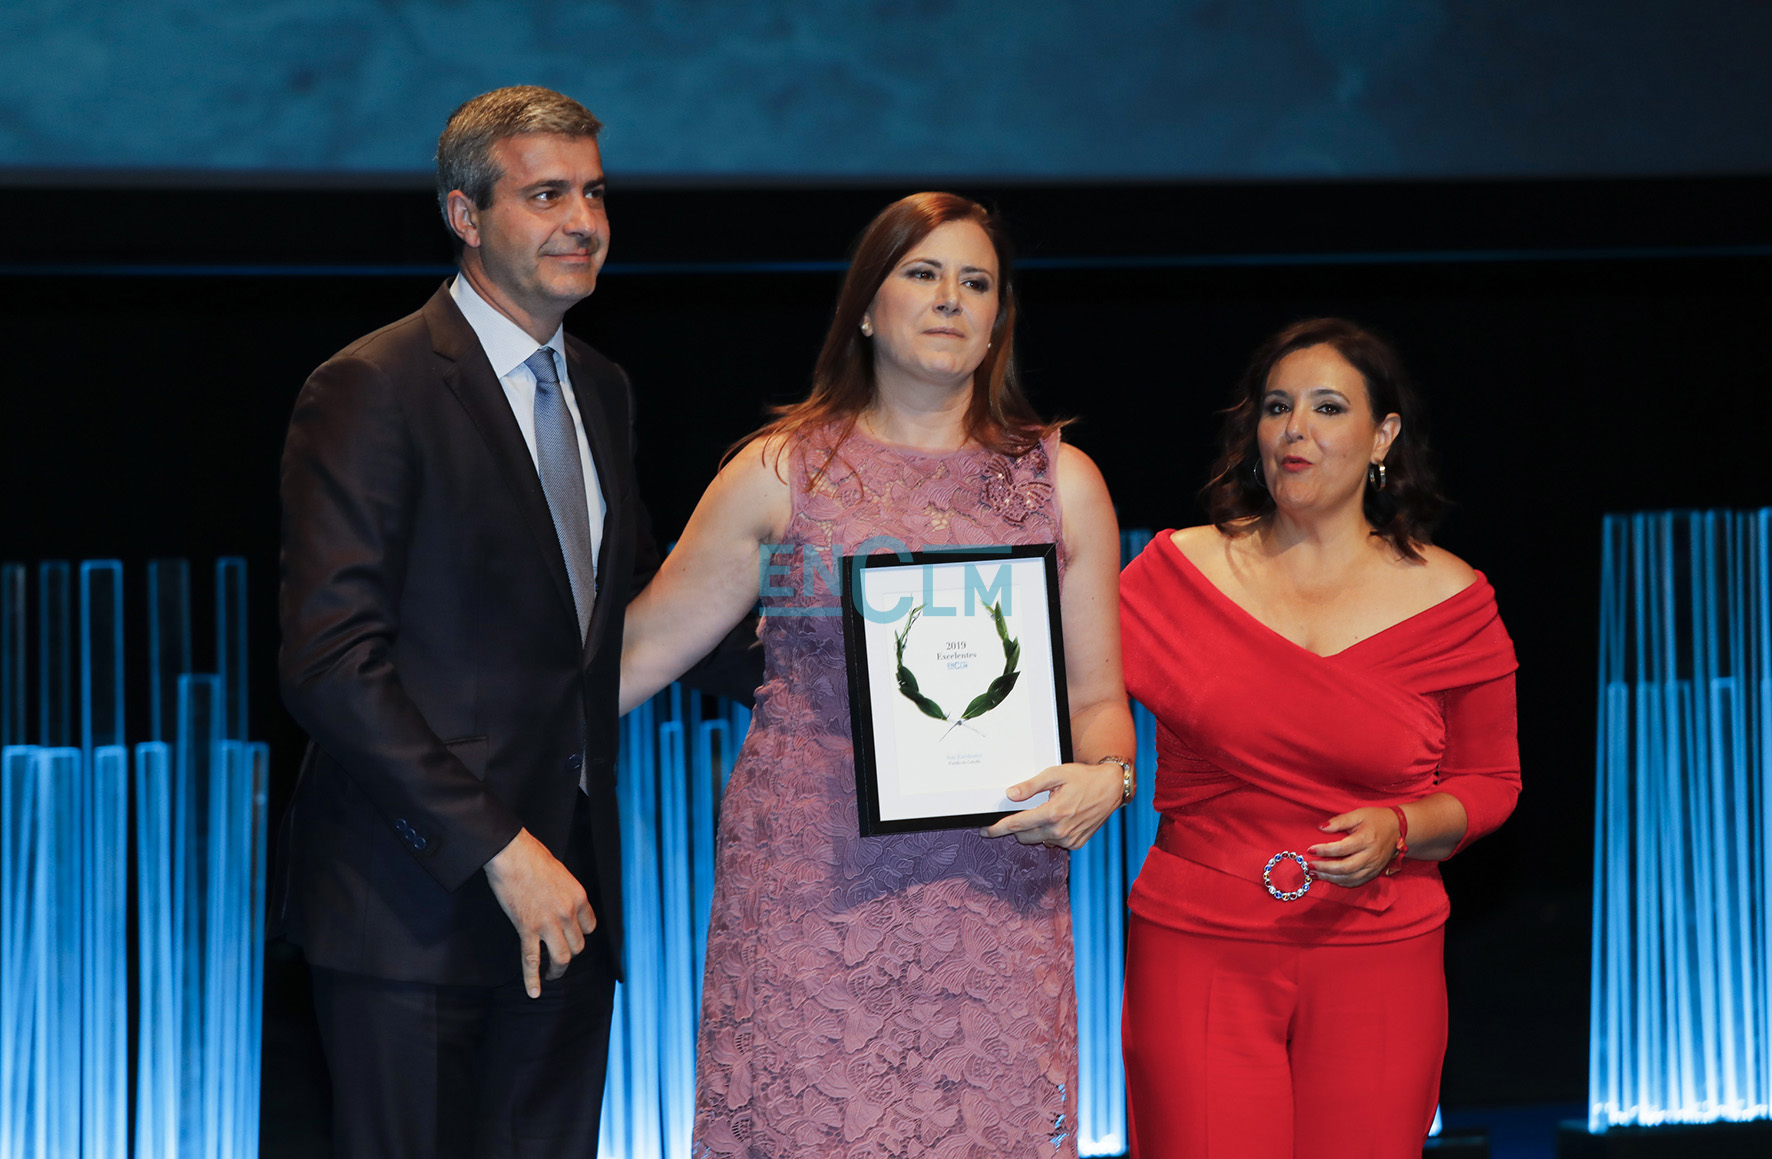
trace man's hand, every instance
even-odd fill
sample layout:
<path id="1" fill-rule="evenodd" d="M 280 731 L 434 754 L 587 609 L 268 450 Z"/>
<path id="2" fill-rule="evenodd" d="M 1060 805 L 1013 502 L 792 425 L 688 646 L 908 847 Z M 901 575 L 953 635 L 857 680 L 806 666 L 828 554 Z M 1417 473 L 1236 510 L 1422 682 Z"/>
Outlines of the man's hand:
<path id="1" fill-rule="evenodd" d="M 524 985 L 530 998 L 540 997 L 540 946 L 547 945 L 550 966 L 547 976 L 550 981 L 561 977 L 572 957 L 584 949 L 586 936 L 595 930 L 596 919 L 583 887 L 546 847 L 524 829 L 483 867 L 498 902 L 519 933 Z"/>

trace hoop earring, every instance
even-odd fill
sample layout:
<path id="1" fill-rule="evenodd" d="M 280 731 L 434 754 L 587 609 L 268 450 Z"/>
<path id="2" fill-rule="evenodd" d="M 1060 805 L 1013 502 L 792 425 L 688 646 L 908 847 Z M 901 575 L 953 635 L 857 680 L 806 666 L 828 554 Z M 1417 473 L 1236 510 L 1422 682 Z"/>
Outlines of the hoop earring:
<path id="1" fill-rule="evenodd" d="M 1387 485 L 1386 468 L 1384 462 L 1380 461 L 1375 463 L 1369 463 L 1367 484 L 1378 492 L 1384 491 Z"/>
<path id="2" fill-rule="evenodd" d="M 1252 460 L 1250 470 L 1256 485 L 1265 491 L 1267 488 L 1265 478 L 1262 471 L 1260 458 L 1257 456 Z"/>

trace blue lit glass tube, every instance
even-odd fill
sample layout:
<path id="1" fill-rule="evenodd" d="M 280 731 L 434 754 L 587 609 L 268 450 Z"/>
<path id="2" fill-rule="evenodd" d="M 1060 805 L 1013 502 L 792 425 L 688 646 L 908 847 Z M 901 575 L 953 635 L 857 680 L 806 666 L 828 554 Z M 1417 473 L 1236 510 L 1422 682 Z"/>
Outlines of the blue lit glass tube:
<path id="1" fill-rule="evenodd" d="M 616 987 L 612 1019 L 610 1052 L 600 1126 L 599 1155 L 603 1159 L 655 1155 L 635 1147 L 636 1119 L 654 1110 L 643 1106 L 636 1094 L 635 1039 L 649 1036 L 649 1029 L 637 1020 L 632 991 L 637 976 L 658 966 L 654 951 L 645 945 L 645 920 L 636 913 L 639 883 L 628 879 L 629 869 L 645 856 L 647 830 L 630 827 L 630 815 L 643 810 L 639 783 L 650 764 L 655 743 L 654 708 L 661 698 L 655 697 L 627 714 L 621 722 L 621 743 L 618 757 L 617 790 L 623 835 L 624 981 Z"/>
<path id="2" fill-rule="evenodd" d="M 28 985 L 20 1002 L 31 1027 L 22 1055 L 22 1079 L 14 1109 L 19 1116 L 19 1155 L 47 1155 L 58 1140 L 53 1113 L 57 1060 L 50 1043 L 59 1028 L 52 997 L 51 976 L 54 964 L 56 874 L 53 869 L 56 850 L 53 814 L 53 786 L 44 749 L 33 745 L 27 751 L 25 778 L 30 799 L 31 834 L 25 951 Z"/>
<path id="3" fill-rule="evenodd" d="M 0 568 L 0 1159 L 14 1155 L 124 1156 L 130 1149 L 127 863 L 130 771 L 125 741 L 123 575 L 116 560 L 82 563 L 75 594 L 69 564 L 51 561 L 38 569 L 36 667 L 27 669 L 27 571 L 17 564 Z M 265 858 L 266 747 L 246 744 L 244 564 L 225 560 L 218 565 L 218 663 L 228 678 L 190 676 L 189 569 L 179 560 L 149 567 L 149 717 L 156 741 L 135 749 L 138 999 L 134 1154 L 141 1158 L 256 1154 Z M 44 744 L 23 746 L 31 726 Z M 238 735 L 220 746 L 226 728 Z"/>
<path id="4" fill-rule="evenodd" d="M 231 1125 L 228 1103 L 226 1052 L 232 1044 L 230 1021 L 238 979 L 229 952 L 233 942 L 231 885 L 237 873 L 230 822 L 232 816 L 230 791 L 238 745 L 225 741 L 215 741 L 209 765 L 207 865 L 199 902 L 205 909 L 201 997 L 203 1004 L 200 1026 L 203 1066 L 200 1086 L 202 1155 L 218 1154 Z M 225 691 L 218 682 L 217 723 L 225 721 Z"/>
<path id="5" fill-rule="evenodd" d="M 1138 773 L 1134 801 L 1119 812 L 1126 827 L 1127 887 L 1128 891 L 1155 839 L 1159 817 L 1154 806 L 1155 773 L 1157 762 L 1155 743 L 1156 722 L 1153 714 L 1134 701 L 1133 716 L 1137 745 L 1135 763 Z M 1122 532 L 1122 561 L 1128 563 L 1145 549 L 1153 535 L 1147 529 L 1129 529 Z"/>
<path id="6" fill-rule="evenodd" d="M 40 564 L 38 600 L 39 747 L 31 759 L 38 788 L 37 816 L 38 894 L 42 924 L 36 926 L 36 1022 L 31 1100 L 34 1135 L 46 1154 L 79 1154 L 83 981 L 82 974 L 83 847 L 87 813 L 82 753 L 73 748 L 72 701 L 73 662 L 69 564 L 57 561 Z"/>
<path id="7" fill-rule="evenodd" d="M 1077 1139 L 1081 1156 L 1118 1155 L 1128 1146 L 1121 1029 L 1126 931 L 1126 896 L 1154 839 L 1157 819 L 1154 812 L 1155 718 L 1134 702 L 1132 708 L 1138 748 L 1128 756 L 1140 772 L 1134 800 L 1113 815 L 1084 848 L 1071 856 L 1071 899 L 1077 995 L 1079 1075 Z M 1130 528 L 1121 533 L 1122 562 L 1129 562 L 1150 542 L 1151 532 Z"/>
<path id="8" fill-rule="evenodd" d="M 750 710 L 721 700 L 715 719 L 702 719 L 702 697 L 673 686 L 625 718 L 618 780 L 624 825 L 624 912 L 627 916 L 628 980 L 618 992 L 600 1143 L 601 1156 L 686 1157 L 693 1114 L 695 1038 L 711 895 L 718 800 L 736 758 L 736 737 L 748 731 Z"/>
<path id="9" fill-rule="evenodd" d="M 242 1111 L 240 1116 L 238 1137 L 232 1153 L 242 1159 L 258 1159 L 261 1100 L 264 956 L 268 835 L 269 748 L 261 742 L 248 745 L 251 808 L 248 822 L 251 849 L 250 882 L 248 899 L 247 972 L 248 992 L 240 1051 L 236 1055 L 243 1070 Z"/>
<path id="10" fill-rule="evenodd" d="M 1154 834 L 1154 823 L 1147 824 L 1142 812 L 1150 808 L 1153 761 L 1138 753 L 1139 786 L 1132 802 L 1112 815 L 1085 847 L 1071 855 L 1071 900 L 1078 1009 L 1079 1080 L 1077 1138 L 1081 1156 L 1123 1155 L 1128 1145 L 1121 1030 L 1126 932 L 1126 896 L 1150 845 L 1143 832 Z M 1134 725 L 1140 734 L 1155 727 L 1149 712 L 1133 704 Z"/>
<path id="11" fill-rule="evenodd" d="M 123 748 L 124 712 L 123 573 L 118 561 L 87 561 L 79 568 L 81 736 L 86 768 L 80 789 L 84 814 L 79 860 L 83 868 L 83 967 L 80 972 L 83 1011 L 82 1090 L 82 1153 L 93 1157 L 123 1155 L 127 1115 L 127 972 L 126 949 L 127 754 Z"/>
<path id="12" fill-rule="evenodd" d="M 148 641 L 149 740 L 171 742 L 178 736 L 178 679 L 193 670 L 191 632 L 189 564 L 185 559 L 150 560 L 147 573 Z"/>
<path id="13" fill-rule="evenodd" d="M 689 799 L 692 774 L 685 739 L 686 721 L 678 719 L 659 728 L 658 815 L 659 930 L 658 947 L 661 953 L 658 1036 L 659 1041 L 661 1148 L 665 1159 L 689 1159 L 690 1128 L 694 1112 L 694 1065 L 698 1014 L 693 967 Z M 679 688 L 672 699 L 698 701 L 696 694 L 684 695 Z"/>
<path id="14" fill-rule="evenodd" d="M 1744 661 L 1755 678 L 1750 681 L 1751 712 L 1748 747 L 1754 762 L 1754 787 L 1758 797 L 1750 812 L 1757 824 L 1756 856 L 1750 867 L 1761 884 L 1772 880 L 1772 507 L 1753 513 L 1744 550 L 1750 582 L 1743 593 L 1748 607 L 1749 648 Z M 1763 932 L 1772 929 L 1772 909 L 1761 890 L 1753 895 L 1762 936 L 1751 943 L 1755 989 L 1759 996 L 1757 1023 L 1752 1026 L 1756 1047 L 1756 1068 L 1766 1104 L 1772 1105 L 1772 996 L 1772 937 Z"/>
<path id="15" fill-rule="evenodd" d="M 0 747 L 0 1156 L 25 1156 L 32 1096 L 33 1054 L 36 1024 L 37 927 L 44 917 L 38 897 L 38 790 L 33 745 Z"/>
<path id="16" fill-rule="evenodd" d="M 29 740 L 27 724 L 27 572 L 24 566 L 17 564 L 0 565 L 0 746 L 25 744 Z"/>
<path id="17" fill-rule="evenodd" d="M 245 1017 L 249 1005 L 250 937 L 251 916 L 248 909 L 252 880 L 252 774 L 248 746 L 239 741 L 217 741 L 209 770 L 209 876 L 203 886 L 207 908 L 203 995 L 205 1002 L 202 1025 L 205 1066 L 202 1089 L 205 1154 L 232 1153 L 239 1136 L 244 1097 L 244 1061 L 238 1052 L 246 1032 Z"/>
<path id="18" fill-rule="evenodd" d="M 1102 952 L 1105 972 L 1105 1032 L 1093 1045 L 1106 1059 L 1105 1073 L 1097 1070 L 1099 1085 L 1095 1097 L 1098 1118 L 1087 1127 L 1098 1142 L 1106 1141 L 1116 1155 L 1128 1147 L 1122 1029 L 1127 929 L 1125 900 L 1138 867 L 1128 865 L 1127 855 L 1134 850 L 1128 840 L 1129 822 L 1123 810 L 1105 830 L 1108 869 L 1107 892 L 1112 904 L 1103 904 L 1108 928 Z M 1146 849 L 1137 847 L 1140 863 Z"/>
<path id="19" fill-rule="evenodd" d="M 623 846 L 624 934 L 630 964 L 644 963 L 627 971 L 623 991 L 623 1009 L 628 1021 L 627 1054 L 630 1105 L 628 1155 L 662 1156 L 660 1077 L 661 973 L 664 952 L 657 855 L 659 836 L 657 823 L 658 737 L 653 731 L 620 781 L 626 790 L 621 797 Z M 674 706 L 679 694 L 674 687 L 662 695 Z"/>
<path id="20" fill-rule="evenodd" d="M 597 1122 L 597 1159 L 613 1159 L 634 1153 L 627 1150 L 629 1103 L 627 1096 L 627 1020 L 622 1013 L 622 984 L 615 985 L 615 1013 L 610 1020 L 610 1062 L 602 1077 L 602 1115 Z"/>
<path id="21" fill-rule="evenodd" d="M 598 1159 L 620 1159 L 635 1154 L 626 1145 L 631 1133 L 629 1124 L 631 1107 L 629 1088 L 627 1056 L 628 1025 L 623 1010 L 623 986 L 618 982 L 611 1024 L 605 1087 L 599 1125 Z"/>
<path id="22" fill-rule="evenodd" d="M 129 1017 L 127 893 L 128 807 L 129 765 L 127 749 L 119 744 L 96 747 L 90 756 L 91 802 L 87 864 L 90 889 L 85 967 L 94 980 L 86 1004 L 85 1114 L 84 1149 L 90 1157 L 126 1156 L 129 1095 Z"/>
<path id="23" fill-rule="evenodd" d="M 229 740 L 246 741 L 248 734 L 248 686 L 246 601 L 247 597 L 247 573 L 244 558 L 223 556 L 216 564 L 216 603 L 217 677 L 222 696 L 222 714 L 221 735 Z"/>
<path id="24" fill-rule="evenodd" d="M 84 824 L 83 754 L 78 748 L 39 748 L 32 757 L 39 783 L 40 874 L 47 887 L 41 896 L 46 920 L 38 973 L 40 1043 L 38 1081 L 42 1084 L 45 1113 L 45 1155 L 79 1155 L 80 1127 L 82 1020 L 82 904 L 83 868 L 80 857 Z"/>
<path id="25" fill-rule="evenodd" d="M 120 561 L 86 561 L 79 568 L 80 631 L 81 747 L 87 750 L 124 743 L 124 580 Z"/>
<path id="26" fill-rule="evenodd" d="M 138 979 L 138 1036 L 136 1086 L 135 1159 L 174 1159 L 178 1154 L 179 1128 L 180 1054 L 178 940 L 175 923 L 174 882 L 177 861 L 173 821 L 173 749 L 165 741 L 152 741 L 135 746 Z"/>
<path id="27" fill-rule="evenodd" d="M 1607 518 L 1603 529 L 1590 1067 L 1590 1128 L 1764 1118 L 1772 1105 L 1766 904 L 1761 885 L 1772 865 L 1766 724 L 1772 717 L 1772 602 L 1769 598 L 1768 511 L 1754 512 L 1652 512 Z"/>
<path id="28" fill-rule="evenodd" d="M 212 1155 L 213 1123 L 208 1077 L 219 1060 L 212 1055 L 206 1024 L 210 1006 L 205 989 L 212 980 L 206 974 L 210 941 L 215 936 L 209 904 L 217 834 L 213 829 L 211 797 L 222 717 L 219 682 L 210 675 L 189 675 L 178 678 L 179 728 L 175 757 L 172 805 L 174 883 L 172 892 L 175 953 L 172 983 L 175 991 L 180 1063 L 177 1099 L 179 1154 Z"/>
<path id="29" fill-rule="evenodd" d="M 1105 978 L 1100 978 L 1106 927 L 1103 901 L 1116 906 L 1118 901 L 1107 897 L 1106 882 L 1105 845 L 1099 832 L 1087 845 L 1069 856 L 1069 880 L 1075 961 L 1075 985 L 1077 1005 L 1078 1066 L 1077 1123 L 1066 1125 L 1078 1134 L 1079 1152 L 1101 1141 L 1081 1137 L 1085 1124 L 1095 1124 L 1101 1117 L 1097 1105 L 1109 1062 L 1098 1048 L 1106 1031 Z"/>
<path id="30" fill-rule="evenodd" d="M 39 565 L 38 605 L 39 609 L 38 653 L 38 690 L 39 722 L 37 742 L 42 747 L 67 747 L 74 743 L 72 704 L 72 669 L 70 587 L 70 567 L 66 561 L 49 561 Z"/>

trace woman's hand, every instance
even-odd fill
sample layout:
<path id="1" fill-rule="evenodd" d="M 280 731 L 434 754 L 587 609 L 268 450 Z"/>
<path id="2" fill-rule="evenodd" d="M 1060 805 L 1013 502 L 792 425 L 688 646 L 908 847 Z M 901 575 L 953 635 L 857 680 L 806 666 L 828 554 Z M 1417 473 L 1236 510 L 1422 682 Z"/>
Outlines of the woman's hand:
<path id="1" fill-rule="evenodd" d="M 987 837 L 1014 835 L 1020 843 L 1079 849 L 1121 804 L 1124 771 L 1118 763 L 1090 764 L 1089 759 L 1110 754 L 1134 755 L 1137 744 L 1121 674 L 1118 581 L 1120 561 L 1118 528 L 1112 504 L 1100 473 L 1086 455 L 1068 445 L 1059 445 L 1057 467 L 1058 489 L 1069 562 L 1061 594 L 1064 628 L 1065 678 L 1067 683 L 1073 751 L 1084 760 L 1053 767 L 1005 791 L 1012 801 L 1024 801 L 1044 790 L 1052 795 L 1041 805 L 1012 814 L 980 832 Z"/>
<path id="2" fill-rule="evenodd" d="M 1069 850 L 1078 849 L 1094 834 L 1122 802 L 1123 768 L 1113 763 L 1097 765 L 1072 763 L 1053 767 L 1006 790 L 1009 799 L 1021 802 L 1043 791 L 1051 793 L 1046 801 L 1033 808 L 1017 812 L 980 831 L 982 836 L 992 838 L 1013 835 L 1021 844 L 1042 844 Z"/>
<path id="3" fill-rule="evenodd" d="M 1389 865 L 1395 856 L 1401 832 L 1396 816 L 1389 807 L 1365 807 L 1334 816 L 1320 826 L 1324 832 L 1347 834 L 1341 840 L 1312 846 L 1305 851 L 1314 875 L 1333 884 L 1349 888 L 1359 887 L 1374 879 Z"/>

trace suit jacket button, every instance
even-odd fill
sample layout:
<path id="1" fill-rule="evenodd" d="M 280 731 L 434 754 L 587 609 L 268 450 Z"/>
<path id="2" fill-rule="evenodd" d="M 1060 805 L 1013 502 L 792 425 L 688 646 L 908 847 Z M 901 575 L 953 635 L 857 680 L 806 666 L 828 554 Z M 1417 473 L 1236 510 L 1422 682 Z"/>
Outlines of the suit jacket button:
<path id="1" fill-rule="evenodd" d="M 427 846 L 427 840 L 421 836 L 414 834 L 411 838 L 412 847 L 416 850 L 422 852 Z"/>
<path id="2" fill-rule="evenodd" d="M 567 758 L 566 767 L 570 770 L 576 772 L 582 767 L 583 759 L 581 754 L 575 753 Z"/>

